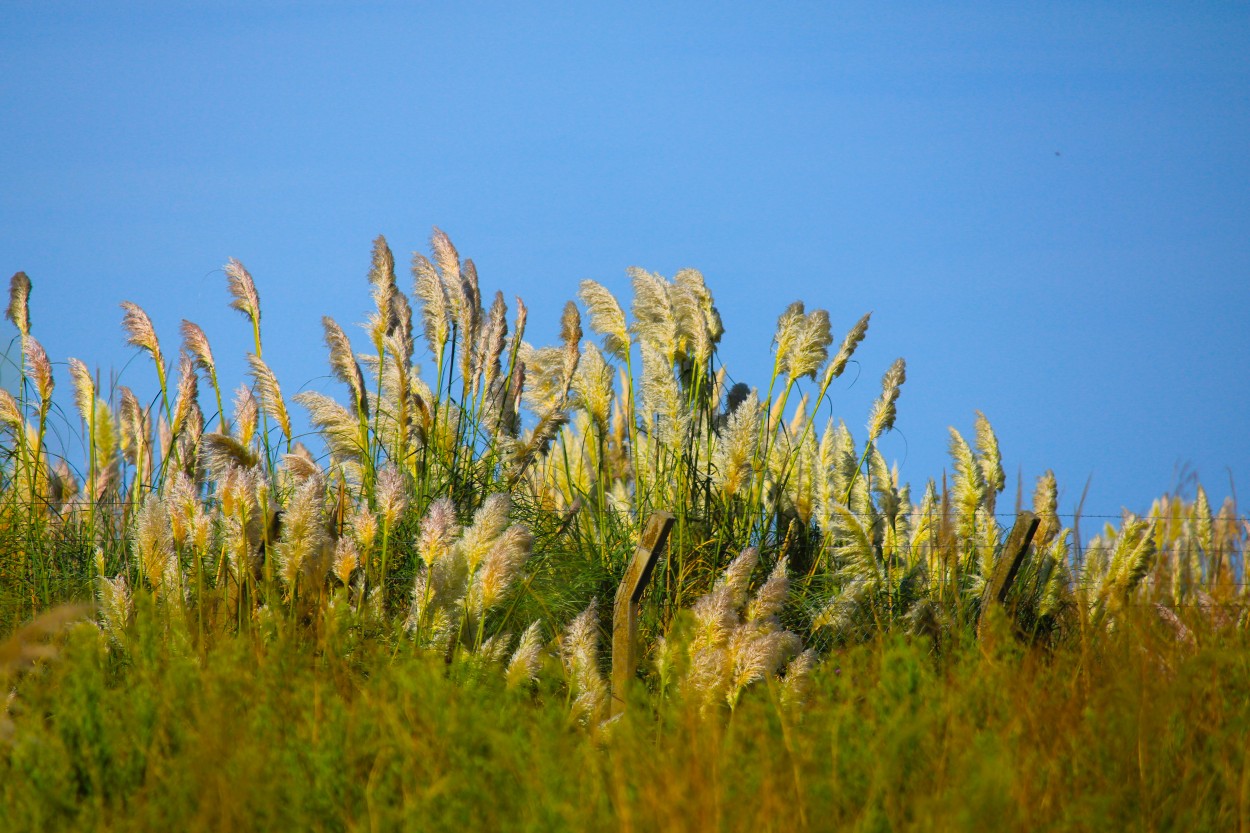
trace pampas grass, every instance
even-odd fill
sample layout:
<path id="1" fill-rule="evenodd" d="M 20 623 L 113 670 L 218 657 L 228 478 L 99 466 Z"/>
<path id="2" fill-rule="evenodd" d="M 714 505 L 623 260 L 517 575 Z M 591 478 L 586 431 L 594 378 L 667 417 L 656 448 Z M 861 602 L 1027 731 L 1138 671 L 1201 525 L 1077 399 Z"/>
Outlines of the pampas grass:
<path id="1" fill-rule="evenodd" d="M 21 390 L 0 396 L 5 455 L 0 455 L 0 623 L 11 626 L 66 598 L 94 598 L 96 628 L 33 627 L 0 644 L 7 707 L 0 708 L 0 813 L 14 830 L 90 826 L 272 827 L 449 826 L 568 828 L 791 827 L 1233 827 L 1244 780 L 1244 654 L 1249 526 L 1232 501 L 1170 495 L 1081 541 L 1052 472 L 1040 476 L 1030 503 L 1041 522 L 1002 607 L 980 611 L 981 589 L 1005 553 L 1010 516 L 999 511 L 1005 458 L 988 418 L 976 411 L 974 437 L 951 429 L 951 471 L 911 488 L 879 446 L 898 419 L 904 360 L 889 366 L 858 443 L 837 411 L 840 380 L 869 330 L 866 314 L 836 344 L 829 313 L 797 303 L 780 312 L 767 385 L 739 381 L 717 355 L 725 327 L 702 273 L 628 270 L 634 298 L 620 300 L 589 279 L 563 311 L 556 345 L 526 344 L 527 306 L 484 290 L 475 266 L 436 228 L 428 256 L 413 256 L 414 302 L 399 289 L 389 244 L 373 240 L 367 280 L 374 308 L 363 327 L 374 352 L 358 354 L 333 318 L 321 322 L 339 396 L 305 390 L 289 398 L 308 412 L 309 434 L 291 418 L 277 374 L 279 344 L 262 360 L 257 284 L 237 260 L 225 266 L 228 302 L 252 324 L 247 376 L 224 413 L 218 360 L 202 328 L 185 320 L 172 402 L 151 318 L 126 302 L 124 336 L 157 364 L 162 400 L 154 416 L 140 388 L 104 385 L 82 360 L 67 362 L 83 450 L 56 449 L 55 364 L 30 332 L 30 278 L 14 276 L 6 315 L 22 333 Z M 641 679 L 626 692 L 609 691 L 599 599 L 614 595 L 652 510 L 672 511 L 675 526 L 640 605 Z M 212 385 L 219 421 L 206 431 L 200 383 Z M 286 445 L 270 448 L 272 422 Z"/>
<path id="2" fill-rule="evenodd" d="M 511 334 L 502 292 L 484 309 L 479 274 L 442 230 L 434 230 L 430 256 L 413 256 L 414 287 L 436 379 L 423 378 L 412 337 L 412 306 L 396 284 L 393 257 L 383 237 L 373 241 L 368 281 L 375 309 L 365 326 L 376 355 L 357 355 L 337 321 L 322 319 L 332 375 L 346 386 L 346 401 L 308 390 L 291 398 L 305 408 L 326 458 L 302 451 L 279 381 L 260 351 L 260 303 L 255 281 L 236 260 L 225 267 L 230 304 L 251 322 L 250 384 L 237 388 L 232 417 L 207 434 L 198 402 L 198 373 L 211 384 L 222 412 L 218 362 L 202 329 L 184 320 L 177 389 L 157 424 L 132 391 L 102 392 L 84 363 L 71 359 L 69 368 L 86 441 L 85 490 L 74 507 L 106 550 L 142 516 L 151 541 L 156 511 L 170 515 L 179 563 L 203 566 L 191 606 L 213 607 L 212 593 L 230 594 L 237 623 L 248 617 L 241 591 L 255 610 L 293 596 L 291 587 L 306 582 L 310 599 L 360 578 L 355 611 L 395 611 L 399 586 L 421 586 L 407 614 L 422 642 L 434 628 L 468 649 L 505 644 L 487 612 L 525 582 L 543 511 L 556 511 L 546 545 L 619 575 L 638 527 L 653 508 L 670 508 L 678 517 L 677 532 L 659 575 L 656 633 L 668 631 L 679 610 L 709 592 L 740 546 L 756 546 L 801 574 L 803 627 L 840 641 L 895 627 L 950 633 L 977 620 L 974 597 L 1006 540 L 995 502 L 1005 483 L 1002 455 L 989 420 L 977 412 L 975 444 L 952 430 L 950 487 L 926 483 L 919 505 L 876 445 L 895 423 L 906 364 L 900 359 L 886 370 L 859 449 L 843 423 L 820 413 L 869 329 L 866 314 L 845 333 L 836 352 L 829 314 L 796 301 L 778 318 L 772 375 L 765 390 L 728 382 L 715 353 L 725 330 L 703 274 L 683 269 L 671 280 L 641 269 L 628 270 L 635 297 L 623 305 L 598 281 L 582 281 L 578 294 L 603 350 L 583 342 L 582 313 L 572 301 L 562 310 L 559 345 L 535 346 L 523 342 L 527 310 L 519 298 Z M 1072 627 L 1066 610 L 1103 610 L 1111 599 L 1164 588 L 1169 606 L 1197 597 L 1205 580 L 1231 587 L 1242 564 L 1240 539 L 1215 534 L 1216 516 L 1202 490 L 1182 523 L 1173 503 L 1159 509 L 1151 532 L 1158 565 L 1124 555 L 1114 568 L 1098 553 L 1122 544 L 1115 529 L 1102 536 L 1088 566 L 1076 562 L 1075 537 L 1060 526 L 1054 477 L 1040 483 L 1035 505 L 1044 525 L 1022 568 L 1016 612 L 1053 630 Z M 52 364 L 29 330 L 30 280 L 12 281 L 8 317 L 27 328 L 22 347 L 33 396 L 0 402 L 8 432 L 26 450 L 13 459 L 14 482 L 53 505 L 73 492 L 73 473 L 44 453 L 44 432 L 54 384 Z M 163 387 L 165 361 L 151 321 L 141 307 L 125 302 L 126 339 L 153 358 Z M 144 556 L 110 555 L 105 567 L 163 581 L 170 562 L 159 545 L 143 544 Z M 530 522 L 498 526 L 492 491 L 509 490 L 510 506 Z M 446 553 L 409 533 L 424 515 L 424 527 L 450 529 Z M 261 416 L 276 423 L 285 441 L 284 454 L 272 454 Z"/>

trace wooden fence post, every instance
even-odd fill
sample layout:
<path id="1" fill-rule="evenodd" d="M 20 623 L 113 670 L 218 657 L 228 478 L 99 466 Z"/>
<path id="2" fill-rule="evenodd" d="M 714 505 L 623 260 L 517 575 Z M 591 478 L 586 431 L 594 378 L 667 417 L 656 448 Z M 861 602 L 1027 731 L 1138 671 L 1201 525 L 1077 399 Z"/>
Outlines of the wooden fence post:
<path id="1" fill-rule="evenodd" d="M 637 623 L 641 597 L 648 583 L 660 553 L 665 545 L 675 520 L 671 513 L 659 511 L 650 516 L 615 597 L 613 616 L 611 702 L 609 715 L 614 716 L 624 711 L 626 690 L 637 669 Z"/>
<path id="2" fill-rule="evenodd" d="M 978 637 L 990 606 L 1004 604 L 1021 565 L 1040 523 L 1039 519 L 1032 511 L 1020 511 L 986 583 L 981 600 L 980 619 L 978 623 Z"/>

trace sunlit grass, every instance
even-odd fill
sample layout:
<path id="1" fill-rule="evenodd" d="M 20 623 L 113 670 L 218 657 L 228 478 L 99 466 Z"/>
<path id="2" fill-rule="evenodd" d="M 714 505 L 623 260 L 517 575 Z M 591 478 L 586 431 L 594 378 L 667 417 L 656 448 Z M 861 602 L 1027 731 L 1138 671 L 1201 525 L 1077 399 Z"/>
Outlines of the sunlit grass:
<path id="1" fill-rule="evenodd" d="M 278 632 L 270 639 L 226 636 L 202 656 L 141 617 L 127 652 L 107 652 L 90 628 L 70 633 L 58 660 L 23 679 L 0 769 L 6 830 L 103 829 L 724 829 L 1187 829 L 1236 830 L 1247 809 L 1246 734 L 1250 730 L 1249 669 L 1244 632 L 1205 636 L 1193 648 L 1179 644 L 1155 622 L 1141 621 L 1094 646 L 1051 653 L 1018 647 L 1007 635 L 995 648 L 964 646 L 937 657 L 927 640 L 888 636 L 833 653 L 813 673 L 806 707 L 786 708 L 774 684 L 751 690 L 732 714 L 705 711 L 695 702 L 638 695 L 621 720 L 589 732 L 571 720 L 557 689 L 508 689 L 501 675 L 405 649 L 399 656 L 365 641 L 349 653 Z"/>
<path id="2" fill-rule="evenodd" d="M 860 440 L 837 414 L 832 390 L 869 330 L 865 315 L 837 338 L 828 312 L 794 303 L 780 313 L 767 387 L 730 386 L 716 351 L 724 333 L 711 293 L 698 271 L 666 277 L 631 269 L 634 298 L 625 305 L 592 280 L 579 287 L 591 341 L 576 303 L 564 307 L 558 346 L 527 344 L 525 304 L 483 303 L 475 267 L 436 229 L 430 258 L 413 258 L 413 304 L 399 286 L 390 248 L 375 240 L 369 279 L 375 310 L 364 326 L 363 353 L 332 318 L 323 319 L 329 365 L 344 398 L 305 392 L 288 397 L 265 357 L 295 347 L 264 341 L 259 288 L 241 263 L 226 266 L 230 305 L 245 317 L 249 379 L 224 391 L 207 333 L 186 321 L 177 363 L 141 307 L 124 303 L 123 334 L 153 370 L 153 405 L 70 358 L 73 411 L 58 411 L 53 366 L 29 328 L 30 279 L 14 275 L 7 314 L 21 332 L 19 395 L 0 394 L 0 633 L 13 632 L 0 671 L 11 697 L 0 724 L 5 808 L 14 828 L 328 829 L 440 827 L 573 829 L 767 829 L 1140 828 L 1232 829 L 1250 824 L 1245 734 L 1246 523 L 1231 500 L 1214 509 L 1200 486 L 1191 501 L 1168 496 L 1082 543 L 1057 510 L 1058 484 L 1049 472 L 1018 498 L 1040 521 L 1003 605 L 982 609 L 987 580 L 1009 551 L 1003 458 L 989 420 L 978 412 L 973 438 L 951 431 L 952 470 L 912 493 L 877 447 L 896 421 L 907 374 L 902 358 L 887 368 Z M 608 721 L 607 611 L 649 514 L 671 511 L 676 525 L 641 607 L 641 667 L 624 717 Z M 82 449 L 56 448 L 48 431 L 52 417 L 77 419 Z M 90 625 L 73 626 L 58 603 L 91 601 Z M 304 410 L 315 433 L 300 436 L 291 407 Z"/>

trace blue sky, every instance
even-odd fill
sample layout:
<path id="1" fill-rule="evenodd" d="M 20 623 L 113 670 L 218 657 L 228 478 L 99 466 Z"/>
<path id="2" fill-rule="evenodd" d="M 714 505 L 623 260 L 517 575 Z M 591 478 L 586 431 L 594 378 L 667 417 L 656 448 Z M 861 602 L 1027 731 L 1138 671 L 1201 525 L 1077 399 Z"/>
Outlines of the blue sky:
<path id="1" fill-rule="evenodd" d="M 0 269 L 31 275 L 34 331 L 56 363 L 74 355 L 140 389 L 153 387 L 151 368 L 122 342 L 120 300 L 143 305 L 172 356 L 182 317 L 204 326 L 231 387 L 243 380 L 249 329 L 228 305 L 222 263 L 237 256 L 259 282 L 267 355 L 288 394 L 306 386 L 341 394 L 327 374 L 319 317 L 329 313 L 346 326 L 365 318 L 370 240 L 385 233 L 402 265 L 439 225 L 478 266 L 485 290 L 523 296 L 531 310 L 531 341 L 554 341 L 560 308 L 587 276 L 627 295 L 626 266 L 670 274 L 687 265 L 704 271 L 728 329 L 720 354 L 736 380 L 766 385 L 775 318 L 792 299 L 829 310 L 839 337 L 865 310 L 875 314 L 857 369 L 834 394 L 834 412 L 860 434 L 881 375 L 897 355 L 909 361 L 896 430 L 883 447 L 915 485 L 945 469 L 948 424 L 968 432 L 979 408 L 998 430 L 1011 485 L 1054 467 L 1068 512 L 1091 477 L 1087 514 L 1139 510 L 1196 471 L 1217 501 L 1250 478 L 1250 4 L 627 4 L 331 4 L 327 3 L 87 4 L 6 2 L 0 9 Z"/>

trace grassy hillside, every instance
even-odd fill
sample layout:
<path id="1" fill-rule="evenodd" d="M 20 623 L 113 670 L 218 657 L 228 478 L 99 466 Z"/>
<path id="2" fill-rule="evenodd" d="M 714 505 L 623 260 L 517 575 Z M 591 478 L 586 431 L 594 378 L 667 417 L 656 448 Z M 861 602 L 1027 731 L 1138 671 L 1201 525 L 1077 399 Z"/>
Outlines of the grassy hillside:
<path id="1" fill-rule="evenodd" d="M 187 320 L 177 362 L 170 359 L 142 308 L 123 303 L 126 338 L 150 360 L 159 396 L 150 408 L 129 388 L 104 389 L 87 363 L 67 363 L 83 454 L 50 444 L 57 373 L 28 325 L 29 278 L 14 275 L 7 314 L 21 332 L 19 395 L 0 392 L 0 634 L 0 676 L 11 695 L 0 720 L 4 829 L 338 829 L 444 827 L 563 829 L 984 829 L 1250 829 L 1250 772 L 1246 766 L 1246 540 L 1250 527 L 1234 505 L 1166 498 L 1081 542 L 1059 512 L 1052 474 L 1008 508 L 1001 454 L 990 422 L 978 413 L 975 438 L 951 430 L 952 470 L 912 491 L 876 448 L 894 424 L 906 374 L 902 358 L 883 371 L 881 392 L 859 437 L 833 415 L 829 392 L 869 330 L 866 315 L 836 339 L 828 313 L 793 304 L 780 315 L 767 388 L 730 385 L 715 352 L 724 332 L 709 289 L 693 269 L 668 279 L 635 269 L 631 309 L 590 280 L 564 310 L 559 346 L 526 343 L 524 303 L 482 302 L 475 267 L 436 229 L 431 258 L 413 258 L 414 313 L 384 239 L 375 241 L 369 283 L 376 309 L 357 344 L 326 317 L 325 346 L 343 400 L 307 391 L 288 398 L 266 362 L 259 290 L 241 263 L 226 266 L 229 294 L 250 333 L 249 378 L 232 391 L 219 376 L 207 334 Z M 673 531 L 642 601 L 638 671 L 627 690 L 611 692 L 607 674 L 612 601 L 646 520 L 657 510 L 674 515 Z M 305 410 L 316 434 L 298 437 L 291 407 Z"/>

